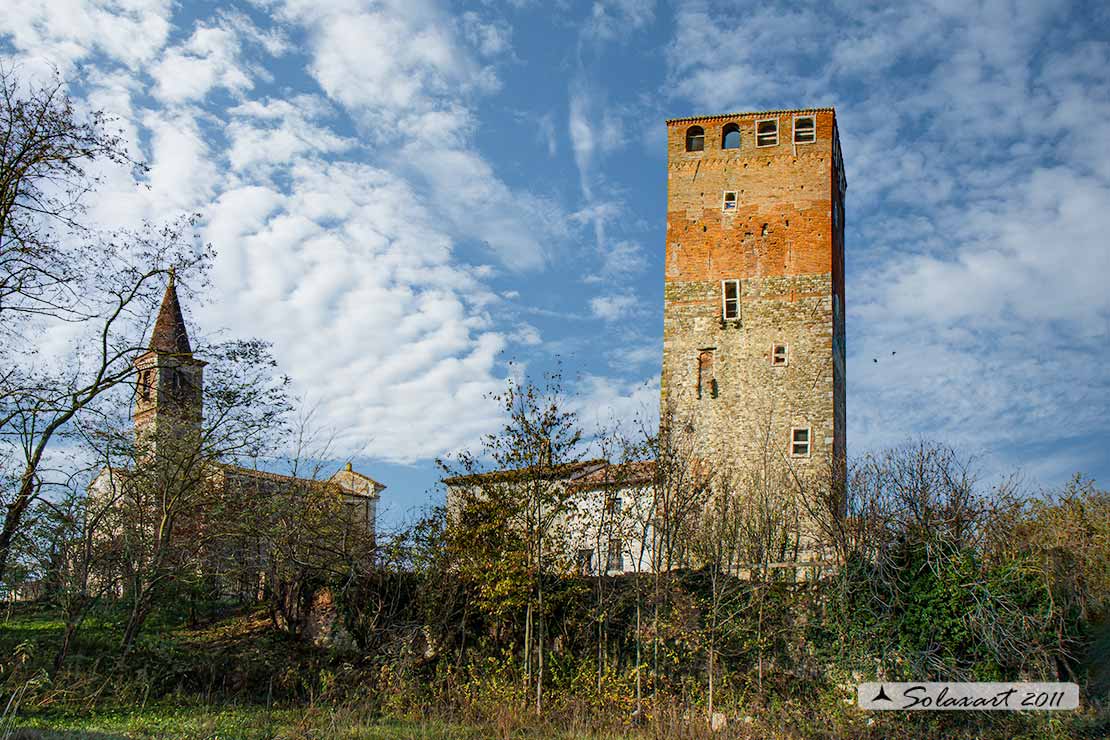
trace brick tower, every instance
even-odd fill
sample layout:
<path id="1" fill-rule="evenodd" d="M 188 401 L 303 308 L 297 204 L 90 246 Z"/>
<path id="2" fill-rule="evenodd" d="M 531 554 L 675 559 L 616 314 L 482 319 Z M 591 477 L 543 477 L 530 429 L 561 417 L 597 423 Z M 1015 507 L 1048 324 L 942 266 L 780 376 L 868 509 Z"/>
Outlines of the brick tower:
<path id="1" fill-rule="evenodd" d="M 796 471 L 815 473 L 831 460 L 843 461 L 845 452 L 844 287 L 844 196 L 846 187 L 834 109 L 818 108 L 684 118 L 668 120 L 668 186 L 664 310 L 664 347 L 661 386 L 663 418 L 694 426 L 698 457 L 731 462 L 742 470 L 758 467 L 767 459 L 784 460 Z"/>
<path id="2" fill-rule="evenodd" d="M 153 329 L 148 349 L 133 361 L 137 370 L 136 396 L 133 417 L 137 444 L 147 448 L 146 454 L 164 452 L 170 447 L 193 450 L 199 442 L 203 397 L 203 369 L 205 362 L 194 358 L 176 291 L 174 274 L 172 270 Z"/>

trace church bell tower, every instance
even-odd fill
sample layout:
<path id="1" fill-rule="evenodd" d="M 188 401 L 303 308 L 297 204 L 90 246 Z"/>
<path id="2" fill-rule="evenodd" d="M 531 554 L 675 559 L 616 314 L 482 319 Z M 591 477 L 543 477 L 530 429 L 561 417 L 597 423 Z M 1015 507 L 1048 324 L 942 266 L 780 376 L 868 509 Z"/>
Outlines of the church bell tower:
<path id="1" fill-rule="evenodd" d="M 170 447 L 187 447 L 194 449 L 200 442 L 203 396 L 203 367 L 207 364 L 193 356 L 176 289 L 174 272 L 171 268 L 169 279 L 154 326 L 147 350 L 134 360 L 137 376 L 133 419 L 137 446 L 145 449 L 140 454 L 163 454 Z"/>

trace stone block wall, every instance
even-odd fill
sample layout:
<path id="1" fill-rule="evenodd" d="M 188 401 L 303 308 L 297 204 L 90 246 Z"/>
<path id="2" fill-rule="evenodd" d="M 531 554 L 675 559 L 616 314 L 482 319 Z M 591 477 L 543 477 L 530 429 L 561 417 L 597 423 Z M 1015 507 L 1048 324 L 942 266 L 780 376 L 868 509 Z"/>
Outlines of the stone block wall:
<path id="1" fill-rule="evenodd" d="M 835 117 L 831 108 L 671 120 L 668 124 L 668 181 L 662 406 L 677 422 L 694 424 L 700 457 L 731 462 L 743 468 L 759 465 L 766 451 L 798 468 L 813 470 L 845 454 L 843 342 L 843 179 Z M 723 319 L 721 282 L 726 280 L 740 281 L 739 318 Z M 814 116 L 817 141 L 794 144 L 793 125 L 798 116 Z M 756 123 L 767 119 L 778 120 L 778 144 L 756 146 Z M 804 458 L 791 455 L 791 428 L 810 429 L 810 455 Z M 692 125 L 704 129 L 704 150 L 687 152 L 687 134 Z M 722 149 L 723 132 L 729 123 L 740 129 L 740 148 Z M 772 347 L 786 345 L 786 364 L 772 364 Z M 725 208 L 725 192 L 735 192 L 735 207 Z"/>

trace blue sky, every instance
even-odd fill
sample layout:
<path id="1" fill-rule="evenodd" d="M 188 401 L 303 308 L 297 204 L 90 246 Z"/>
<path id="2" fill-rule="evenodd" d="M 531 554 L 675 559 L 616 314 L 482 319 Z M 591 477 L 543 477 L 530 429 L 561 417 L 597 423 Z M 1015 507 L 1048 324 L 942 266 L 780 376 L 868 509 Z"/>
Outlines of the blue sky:
<path id="1" fill-rule="evenodd" d="M 125 173 L 109 171 L 89 214 L 107 227 L 202 212 L 204 237 L 219 251 L 212 289 L 202 300 L 183 295 L 195 332 L 269 339 L 321 430 L 335 435 L 330 454 L 383 481 L 386 523 L 435 498 L 433 457 L 475 444 L 498 424 L 497 407 L 484 396 L 504 386 L 509 358 L 535 375 L 561 357 L 585 425 L 657 412 L 665 213 L 664 120 L 672 116 L 825 105 L 837 107 L 847 173 L 848 444 L 851 455 L 921 437 L 941 439 L 977 456 L 987 476 L 1019 467 L 1030 485 L 1056 485 L 1079 470 L 1107 483 L 1110 437 L 1110 11 L 1105 4 L 941 1 L 908 4 L 828 2 L 447 2 L 432 0 L 256 0 L 236 4 L 155 0 L 9 0 L 0 16 L 0 50 L 30 76 L 58 68 L 82 103 L 118 114 L 137 156 L 151 164 L 147 187 L 136 188 Z"/>

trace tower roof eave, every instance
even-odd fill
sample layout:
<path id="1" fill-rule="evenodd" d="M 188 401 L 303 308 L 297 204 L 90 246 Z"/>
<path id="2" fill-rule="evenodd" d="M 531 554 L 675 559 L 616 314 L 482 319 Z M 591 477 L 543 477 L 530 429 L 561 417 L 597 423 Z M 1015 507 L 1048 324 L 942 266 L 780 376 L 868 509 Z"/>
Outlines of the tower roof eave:
<path id="1" fill-rule="evenodd" d="M 671 118 L 664 121 L 668 125 L 735 118 L 741 118 L 778 115 L 790 113 L 806 113 L 829 112 L 835 113 L 835 109 L 831 107 L 812 107 L 808 108 L 740 112 Z"/>

